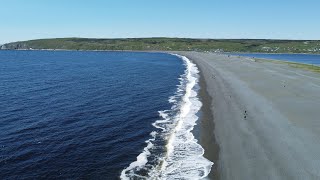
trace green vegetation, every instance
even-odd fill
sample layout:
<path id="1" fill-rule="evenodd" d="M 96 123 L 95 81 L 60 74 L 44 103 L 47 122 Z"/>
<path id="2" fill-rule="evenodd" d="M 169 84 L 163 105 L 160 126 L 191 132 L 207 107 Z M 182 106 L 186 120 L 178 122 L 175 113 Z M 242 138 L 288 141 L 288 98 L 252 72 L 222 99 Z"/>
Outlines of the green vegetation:
<path id="1" fill-rule="evenodd" d="M 292 63 L 291 62 L 287 63 L 289 66 L 302 69 L 314 72 L 320 73 L 320 66 L 310 65 L 306 64 Z"/>
<path id="2" fill-rule="evenodd" d="M 302 69 L 313 72 L 320 73 L 320 66 L 306 64 L 300 63 L 290 62 L 286 61 L 274 60 L 262 59 L 254 58 L 255 62 L 264 61 L 269 62 L 280 64 L 284 64 L 289 66 L 292 67 Z"/>
<path id="3" fill-rule="evenodd" d="M 262 39 L 258 40 L 244 39 L 197 39 L 175 38 L 141 38 L 119 39 L 99 39 L 77 38 L 60 38 L 58 39 L 45 39 L 25 41 L 10 43 L 3 45 L 0 49 L 57 49 L 80 50 L 142 50 L 147 51 L 151 50 L 180 51 L 203 51 L 226 52 L 256 52 L 279 53 L 320 53 L 320 41 L 310 40 L 266 40 Z"/>

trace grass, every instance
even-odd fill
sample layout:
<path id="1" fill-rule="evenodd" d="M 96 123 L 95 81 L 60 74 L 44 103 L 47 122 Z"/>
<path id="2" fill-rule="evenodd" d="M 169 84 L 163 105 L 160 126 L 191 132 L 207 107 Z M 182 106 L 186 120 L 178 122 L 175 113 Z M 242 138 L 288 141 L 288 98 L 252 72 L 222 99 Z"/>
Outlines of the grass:
<path id="1" fill-rule="evenodd" d="M 292 67 L 306 70 L 318 73 L 320 73 L 320 66 L 319 66 L 304 64 L 297 63 L 287 62 L 288 65 Z"/>
<path id="2" fill-rule="evenodd" d="M 297 68 L 313 72 L 318 73 L 320 73 L 320 66 L 306 64 L 300 63 L 291 62 L 287 61 L 273 60 L 266 59 L 254 58 L 255 62 L 265 62 L 263 61 L 267 62 L 270 62 L 280 64 L 284 64 L 294 68 Z"/>

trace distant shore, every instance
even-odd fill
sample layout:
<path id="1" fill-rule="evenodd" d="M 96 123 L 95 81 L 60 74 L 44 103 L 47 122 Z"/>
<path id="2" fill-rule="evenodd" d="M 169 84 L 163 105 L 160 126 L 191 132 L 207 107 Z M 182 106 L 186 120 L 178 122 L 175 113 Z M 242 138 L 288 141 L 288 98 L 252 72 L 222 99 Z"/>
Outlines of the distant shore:
<path id="1" fill-rule="evenodd" d="M 89 51 L 96 52 L 128 52 L 165 52 L 162 50 L 90 50 L 78 49 L 80 50 L 74 49 L 0 49 L 0 51 L 3 50 L 8 50 L 27 51 L 80 51 L 91 52 Z M 219 52 L 201 51 L 194 51 L 190 50 L 189 52 L 204 52 L 208 53 L 208 52 L 212 53 L 221 54 L 230 54 L 230 56 L 238 56 L 232 54 L 297 54 L 316 55 L 320 55 L 320 51 L 319 53 L 308 53 L 304 52 L 298 53 L 291 52 L 283 53 L 263 52 L 236 52 L 238 51 L 232 52 Z M 172 52 L 178 52 L 173 50 L 172 50 Z M 164 51 L 167 52 L 171 52 L 169 51 Z"/>
<path id="2" fill-rule="evenodd" d="M 64 49 L 0 49 L 1 52 L 1 50 L 6 51 L 73 51 L 78 52 L 76 51 L 91 52 L 162 52 L 160 51 L 146 51 L 140 50 L 142 51 L 136 50 L 80 50 Z"/>
<path id="3" fill-rule="evenodd" d="M 181 52 L 186 52 L 184 51 L 167 51 L 151 50 L 147 51 L 143 50 L 79 50 L 61 49 L 15 49 L 13 50 L 20 51 L 67 51 L 94 52 L 146 52 L 155 53 L 172 52 L 176 52 L 174 53 Z M 305 67 L 300 67 L 298 68 L 310 69 L 312 69 L 311 70 L 315 68 L 317 72 L 319 71 L 320 73 L 320 66 L 316 65 L 298 62 L 294 62 L 283 60 L 271 59 L 263 58 L 259 58 L 241 57 L 250 59 L 254 61 L 274 61 L 280 63 L 292 64 L 296 64 L 304 66 Z M 222 53 L 216 53 L 214 54 L 219 54 L 223 55 L 223 54 L 235 57 L 240 57 L 236 55 L 232 55 L 232 53 L 243 54 L 251 54 L 249 53 L 256 54 L 297 54 L 316 55 L 320 55 L 320 54 L 304 53 L 265 53 L 247 52 L 226 52 Z M 12 49 L 0 49 L 0 51 L 3 50 L 3 51 L 10 50 Z M 309 67 L 307 66 L 316 66 L 314 67 Z M 192 51 L 186 51 L 189 52 L 194 52 Z M 205 53 L 209 53 L 211 52 L 207 52 Z"/>
<path id="4" fill-rule="evenodd" d="M 217 53 L 224 52 L 249 52 L 272 53 L 305 53 L 320 54 L 320 40 L 290 40 L 268 39 L 208 39 L 186 38 L 151 37 L 149 38 L 116 38 L 112 39 L 80 38 L 64 38 L 40 39 L 8 43 L 0 46 L 0 49 L 62 49 L 85 50 L 126 50 L 149 51 L 190 51 L 213 52 Z"/>
<path id="5" fill-rule="evenodd" d="M 206 151 L 204 156 L 215 163 L 209 177 L 213 179 L 244 179 L 320 179 L 320 160 L 318 156 L 320 149 L 320 125 L 318 121 L 320 114 L 318 107 L 320 107 L 320 74 L 302 69 L 292 67 L 287 64 L 281 64 L 270 61 L 254 61 L 244 57 L 234 57 L 220 54 L 191 52 L 176 52 L 180 54 L 186 56 L 197 64 L 200 70 L 202 82 L 200 82 L 201 90 L 200 95 L 204 106 L 202 110 L 205 115 L 201 118 L 200 142 Z"/>

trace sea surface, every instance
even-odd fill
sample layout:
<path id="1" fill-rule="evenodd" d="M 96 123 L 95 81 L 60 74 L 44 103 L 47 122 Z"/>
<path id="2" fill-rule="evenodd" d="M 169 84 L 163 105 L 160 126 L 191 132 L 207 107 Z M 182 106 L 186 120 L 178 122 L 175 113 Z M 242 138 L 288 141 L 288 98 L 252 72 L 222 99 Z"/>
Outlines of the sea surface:
<path id="1" fill-rule="evenodd" d="M 192 131 L 198 119 L 197 114 L 201 106 L 197 93 L 198 89 L 198 69 L 186 58 L 162 53 L 60 51 L 6 51 L 0 51 L 0 179 L 146 179 L 154 177 L 165 179 L 175 178 L 198 179 L 206 176 L 209 172 L 213 163 L 203 157 L 203 150 L 193 136 Z"/>
<path id="2" fill-rule="evenodd" d="M 274 54 L 256 53 L 232 53 L 230 54 L 235 55 L 249 57 L 261 58 L 270 59 L 281 60 L 293 62 L 308 64 L 320 66 L 320 55 L 318 54 Z"/>

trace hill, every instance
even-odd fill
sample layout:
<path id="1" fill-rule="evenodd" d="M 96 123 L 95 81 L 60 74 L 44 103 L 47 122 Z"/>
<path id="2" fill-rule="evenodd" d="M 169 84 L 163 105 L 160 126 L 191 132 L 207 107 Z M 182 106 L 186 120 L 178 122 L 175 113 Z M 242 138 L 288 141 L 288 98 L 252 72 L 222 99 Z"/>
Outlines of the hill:
<path id="1" fill-rule="evenodd" d="M 79 50 L 143 50 L 147 51 L 151 50 L 196 51 L 232 52 L 256 52 L 279 53 L 320 53 L 320 40 L 278 40 L 256 39 L 198 39 L 176 38 L 134 38 L 112 39 L 101 39 L 79 38 L 58 38 L 56 39 L 44 39 L 25 41 L 15 42 L 2 45 L 0 49 L 56 49 Z"/>

